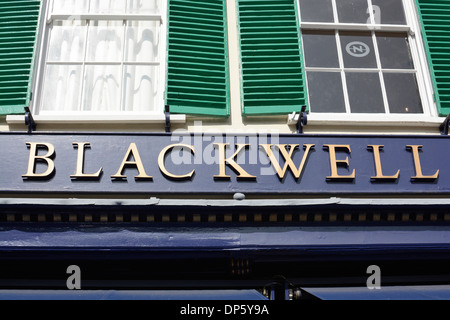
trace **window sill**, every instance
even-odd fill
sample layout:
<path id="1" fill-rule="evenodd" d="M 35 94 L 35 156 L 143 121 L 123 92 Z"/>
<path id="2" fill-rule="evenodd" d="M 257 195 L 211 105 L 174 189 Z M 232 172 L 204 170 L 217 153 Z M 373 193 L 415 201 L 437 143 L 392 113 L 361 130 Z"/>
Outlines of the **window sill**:
<path id="1" fill-rule="evenodd" d="M 315 126 L 352 127 L 356 126 L 371 127 L 388 127 L 419 128 L 439 129 L 439 127 L 444 121 L 446 117 L 435 117 L 423 115 L 415 115 L 411 114 L 399 115 L 359 115 L 337 114 L 308 114 L 308 121 L 307 126 L 310 127 Z M 297 123 L 299 115 L 297 114 L 290 114 L 288 117 L 288 125 L 294 125 Z"/>
<path id="2" fill-rule="evenodd" d="M 119 114 L 115 115 L 38 115 L 33 115 L 33 118 L 37 124 L 116 124 L 165 124 L 165 116 L 163 115 L 128 114 Z M 20 125 L 25 123 L 25 115 L 7 115 L 6 119 L 7 125 Z M 182 114 L 176 115 L 171 114 L 170 119 L 171 123 L 180 124 L 184 124 L 186 121 L 186 115 Z"/>

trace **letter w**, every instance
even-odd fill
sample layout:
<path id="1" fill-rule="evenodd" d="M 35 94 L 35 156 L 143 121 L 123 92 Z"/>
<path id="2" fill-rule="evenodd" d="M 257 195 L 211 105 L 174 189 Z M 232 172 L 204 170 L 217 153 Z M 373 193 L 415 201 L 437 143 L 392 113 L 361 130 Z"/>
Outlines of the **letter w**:
<path id="1" fill-rule="evenodd" d="M 305 149 L 304 155 L 299 167 L 297 168 L 293 162 L 292 157 L 295 151 L 299 146 L 298 144 L 293 144 L 289 145 L 289 151 L 286 149 L 287 145 L 285 144 L 280 144 L 276 145 L 278 149 L 282 155 L 285 161 L 284 167 L 282 170 L 279 163 L 272 150 L 272 144 L 261 144 L 260 146 L 264 149 L 270 160 L 280 179 L 283 179 L 285 176 L 288 168 L 290 169 L 296 179 L 299 179 L 302 173 L 307 159 L 311 150 L 315 145 L 313 144 L 306 144 L 303 146 Z"/>

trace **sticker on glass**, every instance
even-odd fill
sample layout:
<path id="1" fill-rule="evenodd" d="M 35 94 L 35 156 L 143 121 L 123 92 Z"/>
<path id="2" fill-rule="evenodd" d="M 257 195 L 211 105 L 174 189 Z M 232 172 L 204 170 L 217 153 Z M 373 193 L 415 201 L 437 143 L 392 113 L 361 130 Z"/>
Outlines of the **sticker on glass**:
<path id="1" fill-rule="evenodd" d="M 365 43 L 360 41 L 355 41 L 348 44 L 347 43 L 346 49 L 347 53 L 354 57 L 361 58 L 366 56 L 369 55 L 370 51 L 370 47 Z"/>

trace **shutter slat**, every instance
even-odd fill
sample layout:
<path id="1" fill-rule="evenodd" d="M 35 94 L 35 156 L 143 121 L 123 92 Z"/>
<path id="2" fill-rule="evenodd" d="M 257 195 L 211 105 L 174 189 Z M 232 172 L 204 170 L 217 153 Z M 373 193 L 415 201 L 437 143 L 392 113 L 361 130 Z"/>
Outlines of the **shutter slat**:
<path id="1" fill-rule="evenodd" d="M 230 116 L 228 75 L 226 13 L 225 0 L 169 0 L 168 54 L 167 93 L 166 99 L 172 113 L 177 113 L 222 116 Z"/>
<path id="2" fill-rule="evenodd" d="M 450 92 L 448 88 L 450 87 L 450 72 L 447 72 L 450 68 L 450 4 L 448 0 L 416 0 L 422 24 L 422 31 L 429 60 L 429 63 L 432 75 L 437 105 L 441 116 L 445 116 L 450 113 Z"/>
<path id="3" fill-rule="evenodd" d="M 33 64 L 41 3 L 39 0 L 0 0 L 0 114 L 23 113 L 24 107 L 29 105 Z"/>
<path id="4" fill-rule="evenodd" d="M 306 91 L 304 83 L 304 76 L 301 52 L 299 30 L 297 22 L 297 9 L 295 0 L 238 0 L 241 55 L 243 98 L 243 115 L 284 114 L 300 110 L 302 105 L 306 104 Z"/>

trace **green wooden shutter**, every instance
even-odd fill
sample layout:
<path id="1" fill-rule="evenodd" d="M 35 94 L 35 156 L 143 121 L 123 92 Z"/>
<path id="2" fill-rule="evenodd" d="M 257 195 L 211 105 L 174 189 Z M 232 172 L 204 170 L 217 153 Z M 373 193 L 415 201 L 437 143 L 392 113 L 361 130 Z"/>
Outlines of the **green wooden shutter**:
<path id="1" fill-rule="evenodd" d="M 433 81 L 436 102 L 441 116 L 445 116 L 450 113 L 450 1 L 446 0 L 416 0 L 418 6 L 424 39 Z"/>
<path id="2" fill-rule="evenodd" d="M 242 101 L 244 115 L 273 114 L 283 114 L 300 111 L 302 105 L 306 105 L 307 100 L 305 78 L 301 50 L 300 34 L 298 25 L 297 0 L 238 0 L 238 4 L 242 68 Z"/>
<path id="3" fill-rule="evenodd" d="M 37 34 L 41 1 L 25 0 L 0 0 L 0 115 L 24 113 L 24 107 L 29 105 L 31 94 L 31 85 Z"/>
<path id="4" fill-rule="evenodd" d="M 170 112 L 179 113 L 221 116 L 226 116 L 230 115 L 229 98 L 228 63 L 226 11 L 225 0 L 170 0 L 168 12 L 169 17 L 168 38 L 168 57 L 166 102 L 170 107 Z"/>

